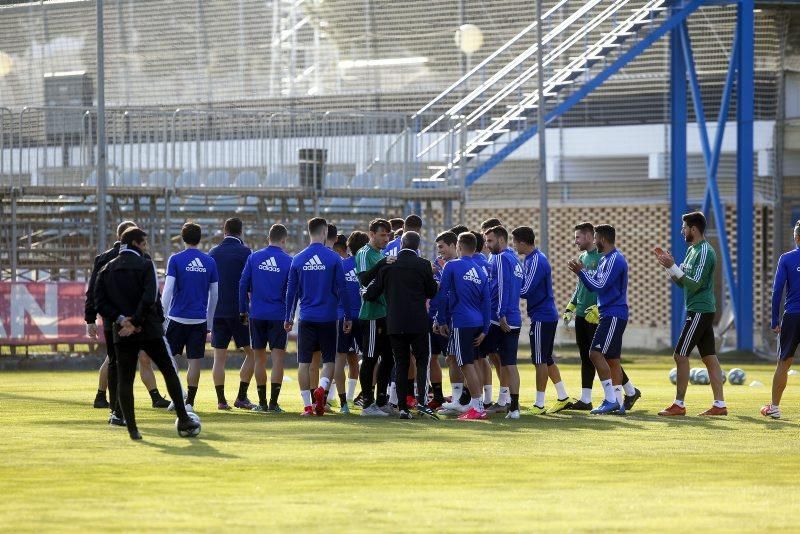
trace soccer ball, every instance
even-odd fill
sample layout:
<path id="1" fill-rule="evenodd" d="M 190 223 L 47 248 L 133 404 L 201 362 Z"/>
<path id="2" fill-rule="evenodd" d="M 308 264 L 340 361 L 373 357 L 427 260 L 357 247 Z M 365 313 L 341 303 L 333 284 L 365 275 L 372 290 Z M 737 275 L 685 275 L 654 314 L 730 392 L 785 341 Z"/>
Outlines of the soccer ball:
<path id="1" fill-rule="evenodd" d="M 742 369 L 738 368 L 734 368 L 729 371 L 728 376 L 728 381 L 733 385 L 741 385 L 745 383 L 746 377 L 746 373 Z"/>
<path id="2" fill-rule="evenodd" d="M 200 426 L 190 431 L 179 430 L 179 419 L 176 418 L 175 424 L 177 432 L 180 437 L 196 437 L 202 431 Z M 196 413 L 192 412 L 187 412 L 189 418 L 200 424 L 200 417 Z"/>
<path id="3" fill-rule="evenodd" d="M 721 376 L 722 382 L 724 385 L 727 381 L 727 373 L 723 370 L 721 368 Z"/>
<path id="4" fill-rule="evenodd" d="M 692 384 L 696 384 L 698 383 L 696 379 L 697 373 L 702 369 L 698 368 L 691 368 L 689 378 L 690 383 Z"/>
<path id="5" fill-rule="evenodd" d="M 706 385 L 710 384 L 710 377 L 708 373 L 707 369 L 699 369 L 695 375 L 695 383 L 699 385 Z"/>
<path id="6" fill-rule="evenodd" d="M 670 382 L 674 385 L 677 383 L 677 368 L 673 368 L 670 372 L 669 374 L 669 378 Z"/>

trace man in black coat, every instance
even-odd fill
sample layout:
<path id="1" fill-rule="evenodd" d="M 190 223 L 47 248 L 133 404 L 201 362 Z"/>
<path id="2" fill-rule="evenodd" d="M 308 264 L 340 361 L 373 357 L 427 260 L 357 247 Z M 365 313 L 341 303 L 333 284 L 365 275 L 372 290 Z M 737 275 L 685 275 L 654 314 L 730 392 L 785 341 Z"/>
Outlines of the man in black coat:
<path id="1" fill-rule="evenodd" d="M 385 295 L 387 306 L 387 329 L 397 365 L 397 377 L 404 377 L 408 375 L 411 353 L 415 356 L 417 371 L 417 410 L 420 415 L 434 418 L 438 418 L 433 411 L 427 408 L 427 372 L 429 361 L 429 325 L 426 304 L 427 300 L 436 295 L 438 287 L 433 277 L 432 264 L 418 256 L 417 251 L 420 245 L 420 235 L 416 232 L 410 231 L 403 234 L 401 242 L 402 249 L 398 253 L 395 261 L 385 263 L 380 266 L 374 280 L 368 287 L 364 299 L 369 300 L 376 300 L 381 294 Z M 398 405 L 401 419 L 412 419 L 405 398 L 408 393 L 406 380 L 397 380 Z"/>
<path id="2" fill-rule="evenodd" d="M 100 315 L 112 320 L 113 340 L 117 357 L 118 383 L 118 401 L 131 438 L 135 440 L 142 439 L 136 424 L 134 409 L 133 386 L 139 351 L 144 350 L 156 364 L 163 375 L 178 416 L 178 429 L 181 434 L 196 435 L 200 423 L 189 417 L 184 404 L 182 390 L 174 360 L 171 356 L 163 332 L 164 316 L 159 297 L 155 266 L 146 255 L 147 249 L 146 232 L 134 227 L 126 230 L 121 237 L 122 246 L 118 256 L 104 266 L 97 276 L 95 287 L 95 304 Z"/>

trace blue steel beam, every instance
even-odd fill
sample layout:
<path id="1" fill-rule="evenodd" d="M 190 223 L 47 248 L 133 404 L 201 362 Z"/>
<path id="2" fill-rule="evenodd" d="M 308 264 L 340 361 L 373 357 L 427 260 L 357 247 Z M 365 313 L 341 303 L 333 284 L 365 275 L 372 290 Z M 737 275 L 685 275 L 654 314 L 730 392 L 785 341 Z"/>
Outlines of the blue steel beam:
<path id="1" fill-rule="evenodd" d="M 692 0 L 673 14 L 659 26 L 640 41 L 562 102 L 562 103 L 545 115 L 545 124 L 565 113 L 608 79 L 622 69 L 632 60 L 658 40 L 676 27 L 701 6 L 706 0 Z M 536 134 L 537 128 L 534 124 L 522 132 L 505 146 L 468 174 L 465 179 L 465 187 L 469 187 L 483 175 L 497 165 Z"/>

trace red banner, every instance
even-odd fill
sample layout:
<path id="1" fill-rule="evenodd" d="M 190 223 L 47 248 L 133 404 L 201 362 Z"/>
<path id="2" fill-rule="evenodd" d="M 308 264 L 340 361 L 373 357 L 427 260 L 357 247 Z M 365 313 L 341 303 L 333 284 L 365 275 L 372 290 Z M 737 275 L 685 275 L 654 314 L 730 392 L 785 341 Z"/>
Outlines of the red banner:
<path id="1" fill-rule="evenodd" d="M 85 289 L 87 284 L 80 282 L 64 282 L 54 283 L 40 282 L 20 283 L 0 282 L 0 344 L 9 345 L 26 345 L 68 343 L 84 343 L 93 341 L 86 336 L 86 327 L 84 318 Z M 102 339 L 102 324 L 98 334 Z"/>

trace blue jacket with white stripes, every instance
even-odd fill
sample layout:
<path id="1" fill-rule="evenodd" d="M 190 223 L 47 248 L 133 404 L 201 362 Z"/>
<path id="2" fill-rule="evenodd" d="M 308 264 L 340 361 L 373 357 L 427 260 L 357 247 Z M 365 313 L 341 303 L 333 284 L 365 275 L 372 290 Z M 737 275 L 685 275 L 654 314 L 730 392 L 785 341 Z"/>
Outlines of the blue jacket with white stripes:
<path id="1" fill-rule="evenodd" d="M 522 322 L 519 303 L 523 278 L 523 270 L 515 252 L 512 248 L 507 248 L 500 253 L 489 258 L 491 284 L 492 308 L 491 319 L 493 323 L 498 324 L 501 317 L 505 317 L 510 327 L 521 327 Z"/>
<path id="2" fill-rule="evenodd" d="M 600 259 L 595 273 L 591 275 L 585 270 L 581 270 L 578 274 L 580 279 L 588 290 L 598 294 L 598 305 L 601 318 L 608 317 L 616 317 L 624 320 L 628 319 L 627 291 L 628 281 L 628 265 L 622 253 L 614 247 Z"/>
<path id="3" fill-rule="evenodd" d="M 527 301 L 527 314 L 532 322 L 558 322 L 558 312 L 553 295 L 551 267 L 547 258 L 537 247 L 524 258 L 524 278 L 521 293 L 521 297 Z"/>
<path id="4" fill-rule="evenodd" d="M 239 312 L 243 313 L 248 310 L 247 305 L 247 295 L 250 294 L 249 316 L 253 319 L 262 320 L 273 320 L 284 321 L 286 314 L 286 294 L 289 272 L 291 265 L 292 257 L 277 246 L 270 245 L 253 253 L 248 259 L 242 273 L 239 285 Z"/>
<path id="5" fill-rule="evenodd" d="M 491 302 L 489 290 L 488 278 L 478 264 L 470 256 L 448 261 L 442 272 L 439 292 L 446 300 L 446 304 L 439 307 L 440 314 L 436 321 L 440 324 L 447 324 L 455 328 L 482 327 L 484 335 L 488 333 L 490 325 L 490 308 Z"/>
<path id="6" fill-rule="evenodd" d="M 349 301 L 344 272 L 341 257 L 321 243 L 312 243 L 293 258 L 289 274 L 286 296 L 286 321 L 292 323 L 299 303 L 299 320 L 314 322 L 336 322 L 338 317 L 338 308 L 341 300 L 345 320 L 349 320 L 351 307 Z"/>

